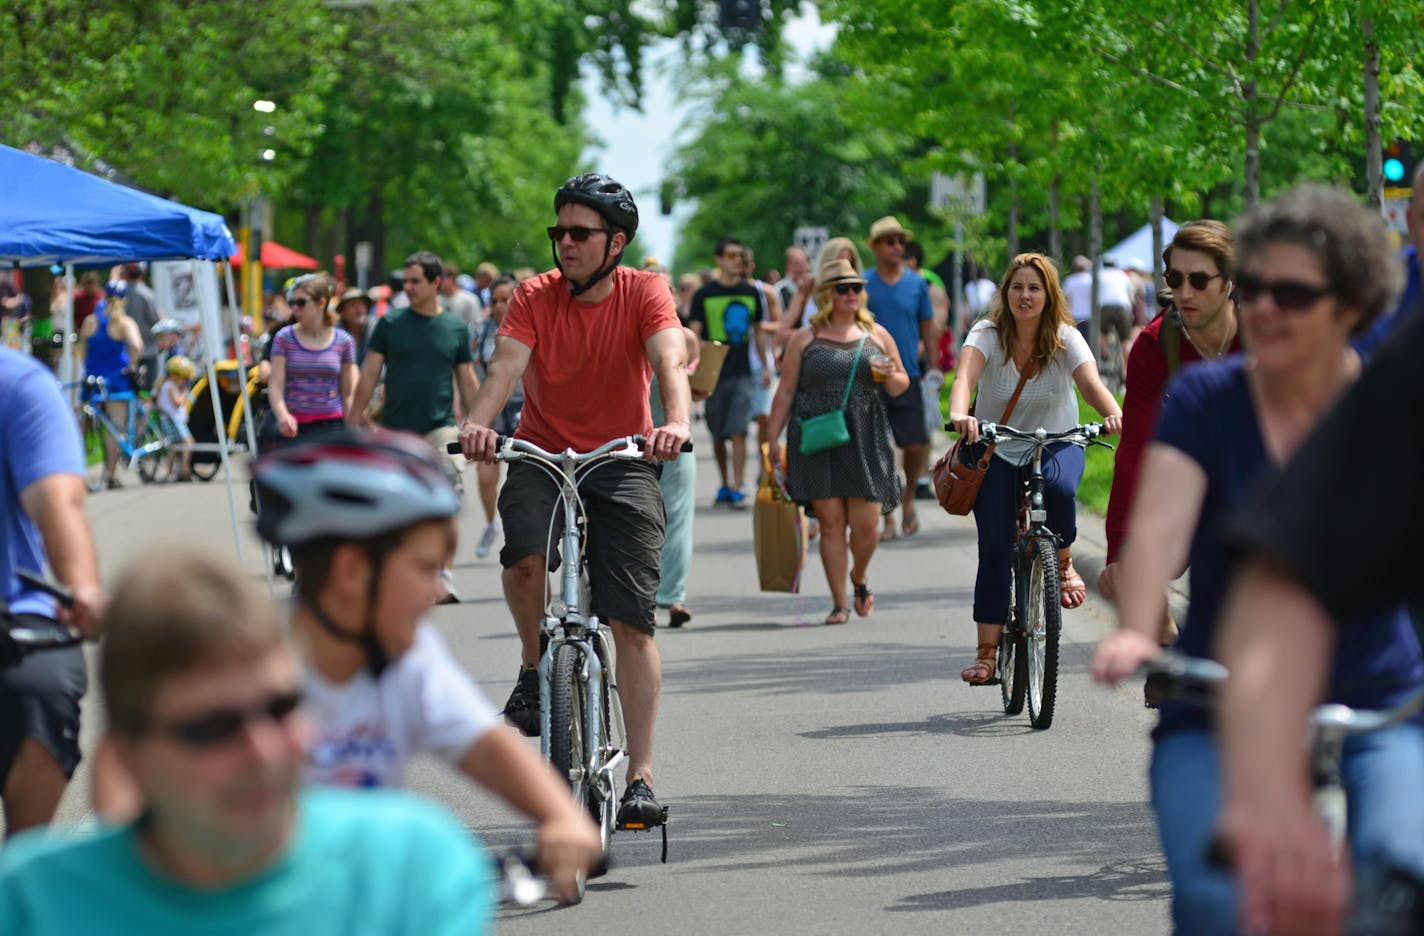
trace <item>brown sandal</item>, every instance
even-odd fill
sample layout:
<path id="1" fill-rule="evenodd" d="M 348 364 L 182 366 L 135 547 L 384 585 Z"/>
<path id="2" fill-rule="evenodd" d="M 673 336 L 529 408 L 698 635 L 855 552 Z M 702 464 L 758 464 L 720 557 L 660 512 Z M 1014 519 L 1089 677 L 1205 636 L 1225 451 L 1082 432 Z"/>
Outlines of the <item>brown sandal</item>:
<path id="1" fill-rule="evenodd" d="M 1072 564 L 1072 559 L 1068 558 L 1065 562 L 1060 562 L 1060 601 L 1063 609 L 1075 609 L 1083 604 L 1086 599 L 1086 584 Z"/>
<path id="2" fill-rule="evenodd" d="M 988 684 L 994 677 L 996 672 L 997 652 L 998 648 L 996 644 L 986 644 L 978 644 L 976 660 L 971 666 L 962 671 L 961 676 L 962 680 L 973 686 Z"/>

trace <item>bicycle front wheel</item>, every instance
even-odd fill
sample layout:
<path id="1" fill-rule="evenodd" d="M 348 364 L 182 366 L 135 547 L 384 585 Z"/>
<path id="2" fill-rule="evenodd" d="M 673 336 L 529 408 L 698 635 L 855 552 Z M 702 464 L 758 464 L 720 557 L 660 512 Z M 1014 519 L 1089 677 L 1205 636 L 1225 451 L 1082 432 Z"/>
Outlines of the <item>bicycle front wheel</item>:
<path id="1" fill-rule="evenodd" d="M 550 679 L 550 735 L 549 742 L 550 758 L 555 771 L 569 782 L 576 801 L 583 803 L 587 801 L 588 779 L 586 774 L 585 707 L 583 685 L 580 680 L 581 654 L 573 645 L 564 644 L 555 648 Z"/>
<path id="2" fill-rule="evenodd" d="M 159 426 L 153 420 L 149 420 L 140 428 L 137 447 L 141 453 L 137 459 L 136 468 L 141 480 L 146 484 L 169 479 L 167 470 L 169 451 L 168 439 Z"/>
<path id="3" fill-rule="evenodd" d="M 97 492 L 104 489 L 108 478 L 106 463 L 105 431 L 102 425 L 95 416 L 86 412 L 82 420 L 82 430 L 83 452 L 86 463 L 86 487 L 91 492 Z"/>
<path id="4" fill-rule="evenodd" d="M 1055 709 L 1061 623 L 1059 572 L 1056 546 L 1051 537 L 1039 537 L 1033 541 L 1027 555 L 1019 557 L 1027 569 L 1025 573 L 1027 595 L 1023 623 L 1027 662 L 1027 697 L 1031 725 L 1036 729 L 1046 729 L 1051 726 Z"/>

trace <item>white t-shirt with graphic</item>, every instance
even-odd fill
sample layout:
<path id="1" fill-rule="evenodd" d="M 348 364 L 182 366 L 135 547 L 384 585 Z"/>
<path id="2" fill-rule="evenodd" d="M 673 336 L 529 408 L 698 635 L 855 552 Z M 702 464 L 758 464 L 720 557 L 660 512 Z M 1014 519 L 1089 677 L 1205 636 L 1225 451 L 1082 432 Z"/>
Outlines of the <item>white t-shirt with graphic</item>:
<path id="1" fill-rule="evenodd" d="M 405 765 L 418 754 L 432 753 L 453 766 L 500 720 L 499 712 L 455 659 L 438 633 L 430 624 L 419 624 L 412 647 L 376 680 L 364 669 L 343 685 L 334 685 L 308 669 L 304 686 L 308 710 L 318 725 L 308 756 L 308 779 L 316 783 L 344 787 L 404 787 Z"/>

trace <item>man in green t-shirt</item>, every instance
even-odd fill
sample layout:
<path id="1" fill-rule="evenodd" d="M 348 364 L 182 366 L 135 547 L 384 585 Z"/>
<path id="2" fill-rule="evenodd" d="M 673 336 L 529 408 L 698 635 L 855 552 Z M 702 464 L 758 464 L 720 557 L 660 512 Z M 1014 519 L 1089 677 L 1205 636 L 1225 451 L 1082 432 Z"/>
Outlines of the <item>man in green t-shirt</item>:
<path id="1" fill-rule="evenodd" d="M 494 908 L 493 867 L 470 834 L 442 809 L 403 794 L 374 791 L 299 790 L 310 729 L 300 708 L 302 677 L 279 614 L 268 598 L 229 567 L 189 552 L 152 555 L 120 584 L 105 620 L 108 635 L 99 653 L 103 695 L 114 755 L 141 799 L 144 815 L 134 823 L 52 838 L 37 829 L 10 840 L 0 854 L 0 933 L 208 934 L 212 936 L 304 936 L 317 933 L 449 934 L 487 933 Z"/>
<path id="2" fill-rule="evenodd" d="M 366 410 L 384 369 L 384 403 L 381 422 L 385 427 L 420 434 L 444 455 L 447 443 L 459 441 L 458 424 L 472 404 L 479 384 L 473 367 L 472 334 L 467 323 L 454 314 L 441 310 L 440 285 L 444 267 L 442 259 L 428 250 L 409 255 L 404 266 L 404 290 L 409 299 L 410 307 L 391 311 L 379 321 L 370 339 L 347 423 L 354 426 L 370 426 Z M 463 457 L 456 455 L 443 458 L 446 472 L 458 492 L 463 495 Z M 447 588 L 443 603 L 458 602 L 449 568 L 442 573 Z M 455 408 L 455 390 L 458 386 L 460 407 Z"/>

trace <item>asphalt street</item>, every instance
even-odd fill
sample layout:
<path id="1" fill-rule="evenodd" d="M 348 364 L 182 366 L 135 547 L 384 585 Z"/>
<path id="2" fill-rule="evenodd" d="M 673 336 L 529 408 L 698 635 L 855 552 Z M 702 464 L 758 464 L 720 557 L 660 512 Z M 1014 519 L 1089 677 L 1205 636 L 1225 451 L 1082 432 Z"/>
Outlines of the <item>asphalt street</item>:
<path id="1" fill-rule="evenodd" d="M 711 508 L 717 481 L 705 429 L 694 429 L 699 465 L 695 555 L 688 600 L 695 616 L 685 629 L 658 631 L 665 674 L 655 757 L 657 794 L 671 810 L 669 862 L 658 863 L 660 840 L 653 834 L 620 833 L 613 838 L 613 867 L 578 907 L 502 911 L 501 933 L 784 934 L 946 933 L 1016 929 L 1049 933 L 1155 933 L 1167 930 L 1168 885 L 1147 799 L 1148 714 L 1136 685 L 1105 691 L 1087 677 L 1092 647 L 1111 625 L 1103 604 L 1092 592 L 1083 608 L 1065 613 L 1058 709 L 1053 728 L 1041 732 L 1002 712 L 997 688 L 970 689 L 958 677 L 975 652 L 971 607 L 976 552 L 973 523 L 923 501 L 921 533 L 882 545 L 870 569 L 876 612 L 839 628 L 820 625 L 830 606 L 825 580 L 813 551 L 801 596 L 758 592 L 750 513 Z M 222 478 L 206 484 L 131 487 L 91 497 L 88 508 L 107 581 L 163 543 L 236 555 Z M 472 555 L 483 524 L 471 470 L 455 576 L 464 602 L 432 611 L 451 648 L 499 706 L 516 675 L 517 643 L 502 597 L 497 560 Z M 493 846 L 528 843 L 531 828 L 489 796 L 433 761 L 412 771 L 412 787 L 445 803 Z M 1086 580 L 1094 581 L 1102 553 L 1101 521 L 1084 515 L 1076 554 Z M 258 579 L 263 567 L 242 484 L 236 492 L 245 570 Z M 86 818 L 88 760 L 61 805 L 63 821 Z M 89 751 L 103 721 L 92 692 L 85 709 L 84 744 Z"/>

